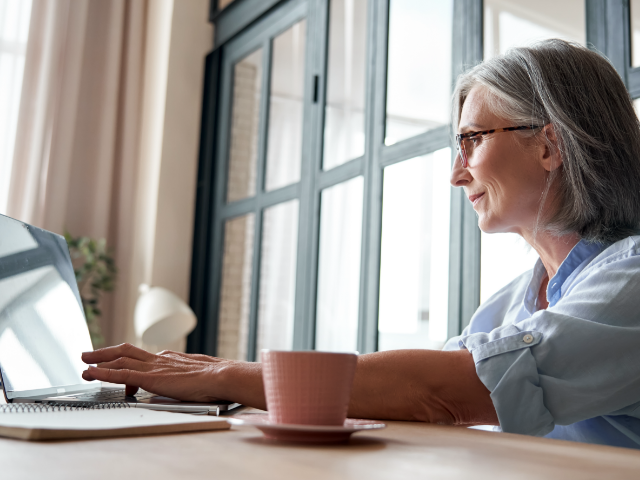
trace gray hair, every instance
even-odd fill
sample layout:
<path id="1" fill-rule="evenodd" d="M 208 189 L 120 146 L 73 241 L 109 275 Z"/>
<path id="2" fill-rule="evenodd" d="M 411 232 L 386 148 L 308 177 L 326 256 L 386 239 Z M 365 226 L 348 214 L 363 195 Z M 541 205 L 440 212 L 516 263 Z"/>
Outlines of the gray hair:
<path id="1" fill-rule="evenodd" d="M 458 125 L 463 105 L 472 88 L 481 85 L 488 88 L 492 112 L 512 123 L 495 127 L 551 124 L 557 139 L 555 147 L 547 140 L 551 148 L 558 148 L 562 159 L 562 165 L 551 172 L 541 200 L 537 226 L 558 235 L 576 233 L 586 241 L 610 243 L 637 233 L 640 226 L 640 125 L 630 97 L 620 77 L 612 65 L 599 54 L 579 45 L 556 39 L 543 41 L 530 47 L 513 48 L 505 54 L 481 63 L 458 78 L 453 97 L 453 126 Z M 557 203 L 546 219 L 541 217 L 551 184 L 557 180 L 559 185 Z M 516 132 L 523 137 L 538 135 L 540 130 Z"/>

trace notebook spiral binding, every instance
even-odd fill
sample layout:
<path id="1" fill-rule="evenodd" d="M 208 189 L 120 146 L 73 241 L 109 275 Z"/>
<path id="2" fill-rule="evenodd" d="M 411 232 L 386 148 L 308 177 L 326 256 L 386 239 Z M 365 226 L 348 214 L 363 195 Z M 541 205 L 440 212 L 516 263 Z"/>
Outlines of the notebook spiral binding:
<path id="1" fill-rule="evenodd" d="M 24 403 L 0 405 L 0 413 L 35 413 L 42 412 L 65 411 L 95 410 L 125 408 L 131 408 L 129 404 L 124 402 L 94 403 L 77 403 L 71 404 L 59 402 L 48 402 L 47 404 L 41 403 Z"/>

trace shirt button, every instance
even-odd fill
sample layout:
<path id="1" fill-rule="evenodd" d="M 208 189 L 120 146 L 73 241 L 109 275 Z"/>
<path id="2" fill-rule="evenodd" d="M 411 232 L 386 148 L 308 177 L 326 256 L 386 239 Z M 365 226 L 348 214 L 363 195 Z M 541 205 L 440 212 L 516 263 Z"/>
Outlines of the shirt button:
<path id="1" fill-rule="evenodd" d="M 525 342 L 523 343 L 529 344 L 533 342 L 534 338 L 531 334 L 525 334 L 522 339 Z"/>

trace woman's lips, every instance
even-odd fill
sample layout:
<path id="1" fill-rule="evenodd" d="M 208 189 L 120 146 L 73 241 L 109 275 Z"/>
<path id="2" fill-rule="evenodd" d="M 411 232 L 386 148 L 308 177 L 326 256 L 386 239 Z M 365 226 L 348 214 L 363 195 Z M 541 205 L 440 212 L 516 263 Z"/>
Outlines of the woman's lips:
<path id="1" fill-rule="evenodd" d="M 484 195 L 484 191 L 483 193 L 477 194 L 472 195 L 468 197 L 473 206 L 475 206 L 480 200 Z"/>

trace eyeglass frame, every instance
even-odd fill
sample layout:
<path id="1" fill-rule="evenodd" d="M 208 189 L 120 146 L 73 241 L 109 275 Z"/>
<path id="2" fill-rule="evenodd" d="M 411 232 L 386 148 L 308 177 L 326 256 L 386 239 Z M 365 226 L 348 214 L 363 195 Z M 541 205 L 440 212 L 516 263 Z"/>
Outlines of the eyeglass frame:
<path id="1" fill-rule="evenodd" d="M 469 132 L 455 135 L 456 145 L 462 166 L 465 170 L 468 166 L 468 159 L 467 154 L 462 142 L 465 139 L 495 133 L 508 132 L 522 130 L 531 130 L 543 127 L 535 125 L 531 125 L 529 126 L 523 126 L 507 127 L 482 131 Z"/>

